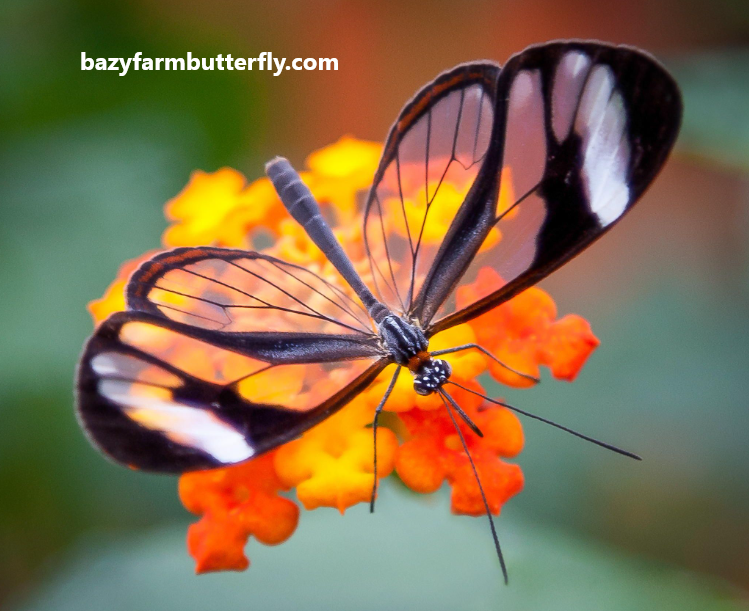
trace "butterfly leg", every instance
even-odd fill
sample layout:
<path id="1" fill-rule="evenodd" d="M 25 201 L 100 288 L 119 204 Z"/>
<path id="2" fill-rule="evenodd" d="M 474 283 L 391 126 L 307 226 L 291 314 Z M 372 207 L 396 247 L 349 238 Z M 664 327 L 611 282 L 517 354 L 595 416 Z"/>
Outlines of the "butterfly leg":
<path id="1" fill-rule="evenodd" d="M 501 366 L 511 372 L 535 383 L 540 383 L 540 378 L 524 373 L 518 371 L 501 361 L 489 351 L 486 348 L 474 343 L 458 346 L 453 348 L 430 352 L 430 356 L 437 356 L 454 353 L 465 350 L 472 349 L 477 349 L 489 357 Z"/>
<path id="2" fill-rule="evenodd" d="M 379 416 L 386 402 L 393 390 L 402 367 L 398 366 L 383 397 L 377 407 L 375 411 L 372 428 L 373 432 L 373 446 L 374 450 L 373 459 L 373 485 L 370 503 L 370 513 L 374 513 L 374 507 L 378 481 L 377 472 L 377 429 Z"/>

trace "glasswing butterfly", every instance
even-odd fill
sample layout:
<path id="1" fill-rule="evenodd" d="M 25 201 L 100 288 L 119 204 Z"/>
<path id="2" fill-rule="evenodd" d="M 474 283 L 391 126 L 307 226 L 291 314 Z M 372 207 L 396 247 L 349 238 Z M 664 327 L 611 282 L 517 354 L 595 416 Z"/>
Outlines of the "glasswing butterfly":
<path id="1" fill-rule="evenodd" d="M 491 353 L 474 344 L 430 353 L 430 336 L 480 315 L 545 277 L 605 233 L 634 205 L 662 167 L 678 134 L 682 109 L 679 88 L 661 65 L 642 51 L 593 42 L 565 41 L 533 46 L 510 58 L 504 67 L 488 62 L 462 64 L 438 76 L 406 104 L 390 131 L 363 210 L 362 238 L 370 269 L 356 269 L 329 227 L 311 193 L 285 158 L 273 159 L 265 169 L 288 211 L 337 270 L 324 274 L 257 252 L 212 247 L 180 248 L 154 256 L 133 274 L 126 287 L 127 311 L 114 314 L 98 327 L 85 346 L 77 375 L 78 418 L 93 444 L 116 461 L 137 469 L 175 473 L 236 464 L 288 442 L 346 405 L 392 363 L 398 366 L 376 412 L 372 430 L 376 442 L 377 419 L 403 367 L 413 373 L 415 393 L 440 395 L 452 420 L 456 411 L 477 434 L 482 434 L 444 388 L 452 383 L 450 365 L 437 356 L 470 348 Z M 458 304 L 455 291 L 488 268 L 493 279 L 473 302 Z M 512 407 L 621 454 L 638 457 Z M 447 230 L 435 235 L 427 217 L 445 218 Z M 518 196 L 504 206 L 501 195 L 509 180 Z M 505 577 L 506 571 L 489 513 L 494 540 Z"/>

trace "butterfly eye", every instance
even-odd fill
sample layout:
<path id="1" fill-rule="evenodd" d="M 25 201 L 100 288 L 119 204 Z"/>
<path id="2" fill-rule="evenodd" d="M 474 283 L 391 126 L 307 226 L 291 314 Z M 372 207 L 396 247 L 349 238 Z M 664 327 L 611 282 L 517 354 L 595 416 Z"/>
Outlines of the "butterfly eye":
<path id="1" fill-rule="evenodd" d="M 417 378 L 414 382 L 414 389 L 416 393 L 422 396 L 427 396 L 431 394 L 435 391 L 436 387 L 430 384 L 426 383 L 423 379 Z"/>

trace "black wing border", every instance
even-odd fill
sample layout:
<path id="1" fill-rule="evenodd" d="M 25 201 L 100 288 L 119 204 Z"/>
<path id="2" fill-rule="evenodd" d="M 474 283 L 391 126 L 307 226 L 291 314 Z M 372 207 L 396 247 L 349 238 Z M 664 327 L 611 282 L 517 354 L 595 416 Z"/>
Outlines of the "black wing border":
<path id="1" fill-rule="evenodd" d="M 266 419 L 249 440 L 254 453 L 249 460 L 292 440 L 345 406 L 376 379 L 379 374 L 392 360 L 383 357 L 379 346 L 376 353 L 340 355 L 340 345 L 333 343 L 328 360 L 342 361 L 363 358 L 372 358 L 372 364 L 344 387 L 320 404 L 304 411 L 292 410 L 282 406 L 257 404 L 241 398 L 226 385 L 201 380 L 159 358 L 122 344 L 117 336 L 121 327 L 128 322 L 145 322 L 180 332 L 190 326 L 144 312 L 127 311 L 113 314 L 100 325 L 84 345 L 76 374 L 75 396 L 77 420 L 91 443 L 113 461 L 139 470 L 176 474 L 198 470 L 230 466 L 220 462 L 206 453 L 170 440 L 163 434 L 140 426 L 125 415 L 120 406 L 100 394 L 96 386 L 103 377 L 93 371 L 91 363 L 95 356 L 104 352 L 115 352 L 132 355 L 151 363 L 180 378 L 184 388 L 177 393 L 179 399 L 187 400 L 205 409 L 247 435 L 250 415 Z M 325 359 L 311 360 L 308 348 L 328 339 L 335 342 L 342 338 L 348 344 L 363 343 L 348 336 L 334 337 L 317 334 L 292 334 L 289 339 L 297 354 L 285 353 L 284 358 L 272 364 L 296 364 L 325 362 Z M 262 345 L 254 355 L 220 343 L 210 342 L 217 347 L 228 349 L 252 357 L 264 356 L 263 360 L 285 352 L 276 339 L 269 336 L 286 334 L 260 333 Z M 218 411 L 213 404 L 218 397 L 223 403 Z M 205 334 L 197 333 L 190 336 L 205 340 Z M 142 458 L 137 465 L 132 459 L 133 455 Z M 268 340 L 275 344 L 268 352 Z M 253 430 L 259 425 L 255 421 Z"/>

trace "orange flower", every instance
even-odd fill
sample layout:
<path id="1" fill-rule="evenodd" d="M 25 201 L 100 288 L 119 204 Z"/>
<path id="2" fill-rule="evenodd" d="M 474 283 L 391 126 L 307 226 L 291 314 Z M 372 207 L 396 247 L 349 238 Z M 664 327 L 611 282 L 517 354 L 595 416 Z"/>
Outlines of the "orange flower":
<path id="1" fill-rule="evenodd" d="M 485 510 L 474 474 L 451 419 L 443 406 L 442 410 L 430 411 L 415 409 L 399 415 L 412 437 L 397 449 L 396 471 L 407 486 L 417 492 L 427 493 L 436 491 L 446 479 L 452 487 L 452 509 L 456 514 L 481 515 Z M 523 476 L 519 467 L 502 461 L 499 457 L 513 457 L 521 451 L 523 444 L 523 433 L 517 418 L 506 408 L 495 406 L 485 407 L 480 397 L 456 387 L 450 387 L 449 393 L 484 434 L 483 438 L 477 436 L 456 414 L 455 416 L 470 452 L 485 491 L 490 509 L 494 514 L 499 514 L 502 504 L 523 488 Z M 465 385 L 477 392 L 483 392 L 479 385 L 475 382 Z"/>
<path id="2" fill-rule="evenodd" d="M 179 485 L 180 498 L 188 510 L 202 517 L 188 529 L 187 544 L 198 573 L 220 570 L 242 570 L 250 564 L 243 550 L 250 535 L 266 545 L 284 542 L 296 528 L 300 508 L 279 493 L 292 488 L 306 510 L 326 505 L 343 511 L 356 503 L 369 501 L 373 483 L 372 418 L 396 368 L 389 365 L 371 385 L 343 409 L 287 445 L 236 466 L 182 475 Z M 167 203 L 166 214 L 172 223 L 162 238 L 167 247 L 214 245 L 243 248 L 273 240 L 263 251 L 311 270 L 334 283 L 338 274 L 317 247 L 288 215 L 266 177 L 247 184 L 245 177 L 234 169 L 224 168 L 212 173 L 196 171 L 183 191 Z M 485 510 L 470 463 L 439 394 L 420 396 L 414 392 L 412 375 L 404 368 L 385 407 L 391 427 L 378 429 L 378 478 L 385 478 L 395 469 L 408 488 L 420 493 L 435 492 L 446 480 L 452 489 L 452 512 L 479 516 Z M 441 332 L 429 341 L 432 351 L 478 342 L 518 371 L 538 376 L 539 365 L 548 366 L 556 378 L 572 380 L 598 343 L 585 319 L 570 315 L 557 320 L 555 304 L 546 292 L 534 287 L 475 320 Z M 333 229 L 364 281 L 372 284 L 371 269 L 363 246 L 362 219 L 358 205 L 374 174 L 383 146 L 346 137 L 306 158 L 308 170 L 301 175 L 330 218 L 334 219 Z M 456 386 L 445 387 L 485 435 L 481 439 L 455 414 L 483 484 L 491 512 L 498 515 L 503 504 L 524 486 L 520 467 L 505 460 L 519 454 L 524 442 L 521 424 L 510 410 L 485 403 L 480 397 Z M 324 394 L 334 375 L 353 375 L 355 370 L 342 368 L 336 373 L 311 366 L 291 369 L 275 368 L 241 383 L 238 391 L 256 397 L 267 386 L 267 401 L 319 392 Z M 204 355 L 201 342 L 166 334 L 174 364 L 197 376 L 216 382 L 241 377 L 249 359 L 226 350 Z M 436 247 L 469 186 L 470 172 L 456 166 L 444 178 L 436 208 L 423 230 L 426 245 Z M 443 356 L 453 368 L 452 381 L 483 394 L 475 379 L 487 370 L 499 381 L 512 386 L 527 386 L 529 381 L 505 369 L 475 349 Z M 88 306 L 97 324 L 113 312 L 125 309 L 123 289 L 131 272 L 153 252 L 124 264 L 103 298 Z M 457 289 L 457 306 L 495 289 L 501 280 L 492 269 L 482 269 L 474 283 Z M 511 172 L 504 168 L 498 209 L 508 210 L 514 200 Z M 418 222 L 422 196 L 405 202 L 404 214 L 410 225 Z M 403 165 L 402 179 L 423 184 L 423 169 Z M 127 329 L 133 344 L 160 339 L 143 336 L 136 322 Z M 489 248 L 502 239 L 501 232 L 493 229 L 482 248 Z M 394 230 L 405 232 L 404 218 L 394 218 Z M 179 294 L 164 298 L 179 301 Z"/>
<path id="3" fill-rule="evenodd" d="M 284 487 L 276 475 L 273 463 L 274 455 L 270 453 L 233 467 L 185 474 L 180 478 L 179 491 L 181 501 L 188 510 L 203 517 L 189 528 L 187 542 L 189 552 L 196 562 L 196 573 L 224 570 L 245 570 L 249 564 L 243 550 L 249 536 L 253 535 L 261 542 L 268 545 L 278 544 L 286 540 L 296 528 L 300 511 L 296 504 L 278 494 Z"/>
<path id="4" fill-rule="evenodd" d="M 556 305 L 548 293 L 537 287 L 531 287 L 510 300 L 468 323 L 476 334 L 477 342 L 492 352 L 500 361 L 519 372 L 536 377 L 540 376 L 539 365 L 548 365 L 556 378 L 571 381 L 575 378 L 587 359 L 600 342 L 591 331 L 589 323 L 579 316 L 569 315 L 556 321 Z M 495 287 L 501 285 L 498 274 L 492 268 L 482 268 L 474 284 L 457 289 L 457 305 L 475 300 L 476 295 L 484 294 L 483 286 Z M 523 387 L 531 386 L 533 382 L 490 360 L 488 368 L 495 379 L 510 386 Z"/>
<path id="5" fill-rule="evenodd" d="M 223 168 L 213 173 L 198 171 L 193 172 L 187 185 L 180 193 L 166 204 L 166 217 L 175 223 L 165 231 L 164 243 L 171 246 L 223 244 L 228 243 L 222 239 L 224 232 L 223 226 L 227 215 L 237 208 L 243 205 L 243 198 L 246 187 L 246 179 L 242 174 L 232 168 Z M 266 211 L 267 206 L 261 205 L 262 211 Z"/>

